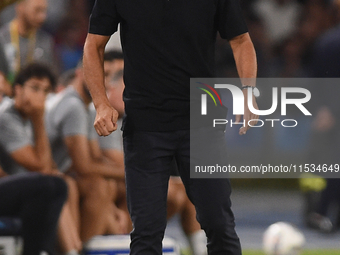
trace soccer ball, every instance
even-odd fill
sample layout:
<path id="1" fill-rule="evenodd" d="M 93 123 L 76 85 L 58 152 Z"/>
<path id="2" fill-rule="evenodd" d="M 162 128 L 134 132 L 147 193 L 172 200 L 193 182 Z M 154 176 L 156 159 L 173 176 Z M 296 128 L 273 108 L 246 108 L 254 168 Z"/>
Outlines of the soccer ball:
<path id="1" fill-rule="evenodd" d="M 297 255 L 301 253 L 302 247 L 305 242 L 305 238 L 301 231 L 300 231 L 295 227 L 288 223 L 284 222 L 277 222 L 277 223 L 270 225 L 264 233 L 263 238 L 263 246 L 264 252 L 268 255 Z"/>

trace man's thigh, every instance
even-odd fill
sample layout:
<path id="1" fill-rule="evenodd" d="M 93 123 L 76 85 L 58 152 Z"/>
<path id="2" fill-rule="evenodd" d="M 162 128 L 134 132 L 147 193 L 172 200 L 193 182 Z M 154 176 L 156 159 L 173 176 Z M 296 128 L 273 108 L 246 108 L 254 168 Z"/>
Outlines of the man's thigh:
<path id="1" fill-rule="evenodd" d="M 30 199 L 40 192 L 40 190 L 43 191 L 40 187 L 43 181 L 44 181 L 42 175 L 35 173 L 24 173 L 26 174 L 21 174 L 9 176 L 4 177 L 0 179 L 0 214 L 3 216 L 8 216 L 19 215 L 22 205 L 27 199 Z"/>
<path id="2" fill-rule="evenodd" d="M 144 216 L 142 224 L 149 224 L 145 222 L 148 218 L 150 225 L 154 219 L 149 218 L 153 215 L 156 217 L 156 213 L 162 216 L 166 215 L 166 200 L 169 176 L 176 145 L 175 136 L 175 132 L 146 132 L 140 131 L 128 132 L 124 131 L 124 146 L 125 164 L 128 207 L 130 211 L 131 217 L 134 222 Z"/>
<path id="3" fill-rule="evenodd" d="M 176 159 L 181 177 L 185 185 L 188 196 L 196 206 L 197 213 L 201 224 L 213 224 L 213 220 L 221 219 L 220 220 L 225 222 L 226 211 L 227 209 L 229 215 L 232 216 L 231 221 L 233 221 L 233 217 L 229 210 L 231 205 L 230 199 L 231 189 L 229 180 L 225 178 L 191 178 L 190 173 L 195 165 L 211 164 L 212 165 L 217 163 L 221 165 L 227 164 L 227 153 L 224 134 L 222 130 L 217 131 L 209 129 L 202 129 L 200 130 L 194 130 L 183 132 L 183 136 L 181 145 L 178 150 L 176 155 Z"/>
<path id="4" fill-rule="evenodd" d="M 85 200 L 104 201 L 102 200 L 108 201 L 112 201 L 113 197 L 110 191 L 110 181 L 106 179 L 101 176 L 93 175 L 84 175 L 80 176 L 80 175 L 75 177 L 75 180 L 78 188 L 79 194 L 81 201 Z"/>

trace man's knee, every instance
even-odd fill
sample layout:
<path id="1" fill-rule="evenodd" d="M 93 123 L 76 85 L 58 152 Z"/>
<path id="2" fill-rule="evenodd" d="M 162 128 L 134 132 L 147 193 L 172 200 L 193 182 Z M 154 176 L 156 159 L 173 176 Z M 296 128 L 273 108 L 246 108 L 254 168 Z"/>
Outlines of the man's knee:
<path id="1" fill-rule="evenodd" d="M 90 176 L 92 177 L 82 177 L 82 178 L 78 180 L 78 185 L 80 194 L 83 199 L 90 199 L 98 202 L 103 201 L 108 201 L 109 199 L 108 185 L 107 182 L 104 178 L 100 177 L 94 177 Z"/>
<path id="2" fill-rule="evenodd" d="M 215 208 L 203 208 L 206 210 L 199 210 L 197 215 L 197 219 L 201 225 L 202 229 L 206 231 L 208 236 L 208 232 L 212 232 L 221 235 L 232 230 L 233 232 L 235 225 L 234 216 L 230 208 L 227 208 L 217 207 Z"/>
<path id="3" fill-rule="evenodd" d="M 61 178 L 53 176 L 41 176 L 41 184 L 42 191 L 44 195 L 47 199 L 56 199 L 58 198 L 64 201 L 67 199 L 68 192 L 68 188 L 66 182 Z"/>
<path id="4" fill-rule="evenodd" d="M 166 214 L 166 205 L 162 208 L 153 208 L 153 209 L 148 207 L 142 208 L 137 209 L 132 212 L 131 217 L 133 223 L 134 229 L 133 234 L 140 236 L 152 236 L 156 237 L 164 234 L 165 228 L 167 223 Z"/>
<path id="5" fill-rule="evenodd" d="M 168 193 L 167 198 L 167 211 L 168 217 L 170 217 L 182 210 L 187 198 L 186 197 L 185 190 L 180 188 L 178 184 L 175 184 L 170 182 L 169 185 Z"/>
<path id="6" fill-rule="evenodd" d="M 147 217 L 143 217 L 142 214 L 138 214 L 138 218 L 133 218 L 134 225 L 133 223 L 134 228 L 130 235 L 131 235 L 131 245 L 130 243 L 131 250 L 131 254 L 160 254 L 162 250 L 162 239 L 163 239 L 166 226 L 166 217 L 161 217 L 162 214 L 158 214 L 156 218 L 152 217 L 153 218 Z"/>
<path id="7" fill-rule="evenodd" d="M 70 176 L 64 175 L 63 177 L 66 183 L 70 194 L 78 194 L 78 188 L 76 180 Z"/>

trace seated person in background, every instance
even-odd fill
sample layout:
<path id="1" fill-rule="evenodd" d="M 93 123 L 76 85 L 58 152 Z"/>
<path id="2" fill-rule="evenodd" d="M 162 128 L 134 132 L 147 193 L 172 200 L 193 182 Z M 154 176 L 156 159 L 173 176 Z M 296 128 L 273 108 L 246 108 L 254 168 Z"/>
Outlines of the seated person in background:
<path id="1" fill-rule="evenodd" d="M 46 132 L 44 122 L 44 108 L 46 96 L 55 84 L 55 78 L 50 69 L 41 64 L 32 63 L 20 71 L 16 78 L 14 85 L 14 100 L 8 99 L 0 105 L 0 162 L 8 174 L 17 174 L 27 172 L 37 172 L 47 174 L 54 175 L 58 172 L 53 168 L 53 164 L 50 146 Z M 75 251 L 81 249 L 81 244 L 76 225 L 74 212 L 77 211 L 77 189 L 71 178 L 65 178 L 69 186 L 69 193 L 68 200 L 63 209 L 58 230 L 59 244 L 62 252 L 66 253 L 72 251 L 76 255 Z"/>
<path id="2" fill-rule="evenodd" d="M 95 119 L 96 113 L 95 109 L 93 104 L 90 105 L 91 124 L 90 128 L 96 143 L 98 144 L 98 151 L 97 155 L 110 161 L 114 163 L 118 168 L 124 169 L 124 160 L 122 138 L 122 131 L 120 130 L 122 123 L 122 117 L 121 115 L 118 121 L 118 126 L 119 130 L 117 130 L 108 137 L 99 137 L 93 125 Z M 117 219 L 121 227 L 124 231 L 124 233 L 129 233 L 132 229 L 132 223 L 128 211 L 126 201 L 125 182 L 124 178 L 116 181 L 117 188 L 116 195 L 113 200 L 113 204 L 111 205 L 118 207 L 116 211 L 117 213 Z M 115 87 L 121 91 L 119 92 L 114 95 L 122 95 L 124 84 L 123 87 L 119 86 Z M 123 82 L 122 77 L 123 74 L 121 70 L 117 75 L 119 81 Z M 122 108 L 118 110 L 119 114 L 124 113 L 124 104 L 122 104 Z M 122 98 L 117 98 L 117 102 L 122 102 Z M 115 86 L 116 82 L 109 83 L 113 86 Z"/>
<path id="3" fill-rule="evenodd" d="M 0 217 L 17 217 L 21 219 L 22 223 L 22 235 L 24 242 L 23 251 L 22 255 L 38 255 L 44 252 L 50 255 L 55 254 L 55 240 L 59 216 L 62 208 L 67 198 L 67 185 L 61 178 L 53 176 L 37 174 L 39 173 L 24 174 L 13 176 L 9 176 L 0 168 Z"/>
<path id="4" fill-rule="evenodd" d="M 107 92 L 111 94 L 112 102 L 116 101 L 119 108 L 118 114 L 120 114 L 118 122 L 119 127 L 116 132 L 113 132 L 110 136 L 115 138 L 110 139 L 106 139 L 97 135 L 100 145 L 105 156 L 112 159 L 113 161 L 122 166 L 124 166 L 123 148 L 123 144 L 121 140 L 122 133 L 120 129 L 122 123 L 122 119 L 124 112 L 124 103 L 122 100 L 122 96 L 124 88 L 123 75 L 124 61 L 123 57 L 123 53 L 119 51 L 112 50 L 104 53 L 104 71 L 105 83 L 107 87 Z M 111 150 L 105 150 L 105 147 L 112 148 Z M 95 111 L 93 117 L 95 119 Z M 95 110 L 93 106 L 93 112 Z M 125 184 L 124 187 L 125 190 Z"/>
<path id="5" fill-rule="evenodd" d="M 41 29 L 40 29 L 46 19 L 47 13 L 47 0 L 20 0 L 16 5 L 16 15 L 12 21 L 0 28 L 0 44 L 5 54 L 4 58 L 0 55 L 0 63 L 7 62 L 7 73 L 5 73 L 10 82 L 13 82 L 16 75 L 24 66 L 34 61 L 42 62 L 51 67 L 56 63 L 54 56 L 54 45 L 52 37 Z"/>
<path id="6" fill-rule="evenodd" d="M 54 89 L 54 93 L 58 93 L 61 92 L 68 87 L 68 85 L 72 84 L 73 81 L 75 77 L 75 69 L 71 69 L 62 73 L 59 78 L 58 81 L 56 88 Z"/>
<path id="7" fill-rule="evenodd" d="M 84 82 L 82 66 L 79 66 L 75 72 L 75 77 L 71 85 L 63 91 L 48 99 L 46 116 L 45 120 L 48 134 L 52 147 L 52 151 L 53 157 L 60 171 L 69 173 L 73 175 L 79 187 L 80 199 L 81 231 L 81 241 L 86 242 L 96 235 L 111 234 L 122 234 L 122 230 L 118 229 L 118 224 L 114 212 L 112 212 L 111 202 L 116 193 L 116 186 L 115 179 L 124 179 L 124 173 L 123 168 L 117 166 L 107 161 L 102 161 L 96 157 L 96 148 L 100 148 L 96 144 L 96 140 L 92 138 L 90 118 L 88 108 L 92 100 Z"/>
<path id="8" fill-rule="evenodd" d="M 183 230 L 188 238 L 190 246 L 194 255 L 203 255 L 207 254 L 206 244 L 207 240 L 205 234 L 196 219 L 196 213 L 194 205 L 190 201 L 186 194 L 184 185 L 183 184 L 176 169 L 176 164 L 174 164 L 173 172 L 170 176 L 167 205 L 167 215 L 168 219 L 175 215 L 177 213 L 179 213 Z M 106 87 L 109 100 L 113 108 L 117 110 L 119 114 L 119 118 L 117 122 L 117 130 L 106 137 L 101 137 L 97 135 L 99 143 L 104 155 L 120 165 L 124 166 L 123 141 L 121 128 L 124 111 L 123 93 L 124 89 L 123 72 L 122 70 L 115 73 L 109 71 L 110 67 L 106 66 L 107 61 L 104 61 L 104 69 L 109 72 L 108 76 L 106 80 Z M 119 207 L 126 210 L 127 208 L 125 196 L 125 185 L 119 185 L 117 202 Z M 93 123 L 95 116 L 95 110 L 93 106 Z M 113 67 L 111 71 L 116 71 Z"/>
<path id="9" fill-rule="evenodd" d="M 200 225 L 196 219 L 196 211 L 194 206 L 189 199 L 186 193 L 184 185 L 179 175 L 177 167 L 174 160 L 173 169 L 172 167 L 169 183 L 167 202 L 167 219 L 169 219 L 175 215 L 175 214 L 179 214 L 180 219 L 182 228 L 186 236 L 190 246 L 193 255 L 207 255 L 207 238 L 205 234 Z"/>
<path id="10" fill-rule="evenodd" d="M 105 83 L 107 83 L 110 81 L 107 79 L 111 79 L 115 73 L 116 73 L 123 70 L 124 68 L 124 56 L 122 52 L 120 51 L 115 50 L 111 50 L 104 53 L 104 71 Z"/>

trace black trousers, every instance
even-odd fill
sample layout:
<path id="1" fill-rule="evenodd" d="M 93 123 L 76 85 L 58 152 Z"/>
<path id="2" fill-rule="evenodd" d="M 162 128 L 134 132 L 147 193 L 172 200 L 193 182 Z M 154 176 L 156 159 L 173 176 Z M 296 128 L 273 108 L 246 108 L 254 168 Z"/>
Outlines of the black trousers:
<path id="1" fill-rule="evenodd" d="M 133 230 L 131 234 L 131 254 L 156 255 L 162 254 L 162 241 L 166 225 L 166 203 L 169 177 L 174 157 L 177 163 L 179 172 L 186 189 L 188 196 L 195 206 L 199 223 L 206 233 L 208 240 L 208 254 L 241 255 L 241 249 L 239 239 L 235 231 L 234 215 L 231 210 L 231 203 L 230 199 L 231 189 L 229 179 L 190 179 L 190 130 L 179 130 L 181 131 L 162 132 L 124 131 L 124 147 L 126 172 L 127 200 L 129 209 L 133 224 Z M 215 144 L 206 145 L 207 150 L 225 149 Z M 221 130 L 217 135 L 223 142 L 225 134 Z M 197 133 L 197 137 L 204 134 L 204 130 Z"/>
<path id="2" fill-rule="evenodd" d="M 41 251 L 45 251 L 49 254 L 54 254 L 55 240 L 58 220 L 60 212 L 67 197 L 67 188 L 66 184 L 61 178 L 33 173 L 28 173 L 4 177 L 0 179 L 0 216 L 11 217 L 19 217 L 22 221 L 22 233 L 24 241 L 23 255 L 39 255 Z"/>

